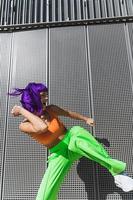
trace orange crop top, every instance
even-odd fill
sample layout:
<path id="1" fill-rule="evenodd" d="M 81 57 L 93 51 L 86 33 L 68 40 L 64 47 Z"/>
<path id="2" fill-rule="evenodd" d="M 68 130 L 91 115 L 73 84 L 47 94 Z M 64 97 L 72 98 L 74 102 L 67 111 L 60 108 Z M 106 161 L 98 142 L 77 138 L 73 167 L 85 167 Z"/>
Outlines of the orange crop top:
<path id="1" fill-rule="evenodd" d="M 63 123 L 61 122 L 56 114 L 50 110 L 47 109 L 46 111 L 49 113 L 52 118 L 52 119 L 48 127 L 48 131 L 43 133 L 39 134 L 34 133 L 30 134 L 31 137 L 40 143 L 45 145 L 48 146 L 53 143 L 56 139 L 66 131 L 66 129 Z"/>

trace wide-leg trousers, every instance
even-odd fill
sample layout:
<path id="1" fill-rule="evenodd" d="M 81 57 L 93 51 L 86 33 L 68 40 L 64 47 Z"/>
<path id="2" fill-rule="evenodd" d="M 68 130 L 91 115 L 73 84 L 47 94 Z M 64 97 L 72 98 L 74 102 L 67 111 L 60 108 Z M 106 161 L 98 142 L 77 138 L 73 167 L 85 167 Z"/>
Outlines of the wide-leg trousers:
<path id="1" fill-rule="evenodd" d="M 67 174 L 73 163 L 75 161 L 84 156 L 89 159 L 94 161 L 98 163 L 104 167 L 108 169 L 112 176 L 116 175 L 124 171 L 126 167 L 126 163 L 123 162 L 116 159 L 111 158 L 108 153 L 104 148 L 92 135 L 89 131 L 80 126 L 74 126 L 70 128 L 69 128 L 66 133 L 63 139 L 55 146 L 50 149 L 50 155 L 48 158 L 48 167 L 44 175 L 37 194 L 36 199 L 37 200 L 55 200 L 57 199 L 59 190 L 62 183 L 64 179 L 66 174 Z"/>

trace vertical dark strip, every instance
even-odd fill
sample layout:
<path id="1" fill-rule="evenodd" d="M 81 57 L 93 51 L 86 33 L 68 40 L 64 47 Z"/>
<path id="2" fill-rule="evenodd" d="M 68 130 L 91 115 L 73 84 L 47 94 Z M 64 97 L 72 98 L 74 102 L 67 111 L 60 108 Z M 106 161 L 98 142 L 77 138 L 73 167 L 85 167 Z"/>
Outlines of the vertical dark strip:
<path id="1" fill-rule="evenodd" d="M 77 20 L 77 2 L 78 1 L 74 0 L 74 6 L 75 18 L 74 20 Z"/>
<path id="2" fill-rule="evenodd" d="M 64 0 L 61 1 L 62 14 L 62 19 L 64 22 Z"/>
<path id="3" fill-rule="evenodd" d="M 107 0 L 105 2 L 106 5 L 107 17 L 111 17 L 109 15 L 109 9 L 108 5 Z"/>
<path id="4" fill-rule="evenodd" d="M 4 4 L 4 0 L 1 0 L 0 15 L 0 24 L 3 25 L 3 16 Z"/>
<path id="5" fill-rule="evenodd" d="M 71 7 L 70 0 L 68 0 L 68 15 L 70 21 L 71 19 Z"/>
<path id="6" fill-rule="evenodd" d="M 23 23 L 22 22 L 22 17 L 23 5 L 23 1 L 21 0 L 20 1 L 19 14 L 19 24 Z"/>
<path id="7" fill-rule="evenodd" d="M 9 25 L 10 19 L 10 13 L 9 15 L 10 11 L 12 0 L 8 0 L 7 2 L 6 15 L 6 24 Z"/>
<path id="8" fill-rule="evenodd" d="M 28 13 L 27 11 L 27 22 L 30 23 L 30 12 L 31 4 L 31 0 L 28 0 L 28 4 L 27 9 Z"/>
<path id="9" fill-rule="evenodd" d="M 55 1 L 55 21 L 58 21 L 58 1 Z"/>
<path id="10" fill-rule="evenodd" d="M 31 20 L 33 24 L 35 21 L 34 22 L 35 18 L 35 0 L 32 0 L 32 10 L 31 8 L 32 14 L 32 19 Z"/>
<path id="11" fill-rule="evenodd" d="M 7 25 L 7 20 L 6 22 L 7 18 L 7 7 L 8 1 L 6 0 L 5 1 L 4 14 L 4 25 Z"/>
<path id="12" fill-rule="evenodd" d="M 87 0 L 86 5 L 86 11 L 87 11 L 86 15 L 86 19 L 90 19 L 90 13 L 89 2 Z"/>
<path id="13" fill-rule="evenodd" d="M 52 21 L 52 0 L 50 0 L 49 3 L 49 21 Z"/>
<path id="14" fill-rule="evenodd" d="M 101 0 L 99 0 L 100 12 L 101 19 L 103 17 L 102 4 Z"/>
<path id="15" fill-rule="evenodd" d="M 44 22 L 48 21 L 46 20 L 47 6 L 46 1 L 42 1 L 42 7 L 43 5 L 42 12 L 42 21 Z"/>
<path id="16" fill-rule="evenodd" d="M 84 14 L 83 16 L 84 11 L 84 7 L 83 0 L 81 0 L 81 19 L 84 19 Z M 87 3 L 88 5 L 88 0 Z"/>
<path id="17" fill-rule="evenodd" d="M 25 15 L 26 19 L 25 18 L 26 22 L 27 24 L 28 22 L 28 18 L 29 6 L 29 0 L 26 0 L 26 17 Z"/>
<path id="18" fill-rule="evenodd" d="M 37 7 L 36 11 L 37 9 L 37 14 L 36 18 L 37 22 L 41 22 L 41 18 L 40 13 L 41 15 L 41 9 L 40 4 L 41 6 L 41 1 L 39 0 L 37 2 Z"/>
<path id="19" fill-rule="evenodd" d="M 121 2 L 120 1 L 122 0 L 118 0 L 120 11 L 120 16 L 124 15 L 122 13 Z"/>
<path id="20" fill-rule="evenodd" d="M 30 23 L 33 23 L 33 18 L 34 12 L 33 14 L 34 5 L 33 0 L 31 0 L 30 5 Z"/>
<path id="21" fill-rule="evenodd" d="M 24 13 L 24 23 L 27 23 L 27 0 L 25 0 Z"/>
<path id="22" fill-rule="evenodd" d="M 0 20 L 1 22 L 2 10 L 2 0 L 0 2 Z"/>
<path id="23" fill-rule="evenodd" d="M 125 0 L 125 4 L 127 15 L 130 15 L 128 8 L 128 4 L 127 6 L 128 3 L 127 0 Z M 133 9 L 133 8 L 132 7 L 132 9 Z"/>
<path id="24" fill-rule="evenodd" d="M 93 0 L 93 4 L 94 14 L 94 18 L 96 18 L 96 11 L 95 4 L 95 0 Z"/>
<path id="25" fill-rule="evenodd" d="M 25 20 L 25 0 L 23 0 L 22 5 L 22 17 L 21 24 L 24 24 Z"/>
<path id="26" fill-rule="evenodd" d="M 116 16 L 115 5 L 114 4 L 114 0 L 112 0 L 113 10 L 114 16 Z"/>
<path id="27" fill-rule="evenodd" d="M 38 13 L 40 19 L 40 22 L 43 22 L 43 10 L 44 12 L 43 2 L 44 1 L 40 0 L 39 8 L 38 12 L 40 9 L 40 13 L 39 11 Z"/>
<path id="28" fill-rule="evenodd" d="M 14 21 L 15 24 L 18 24 L 18 16 L 19 4 L 19 0 L 18 1 L 16 0 L 15 10 Z"/>

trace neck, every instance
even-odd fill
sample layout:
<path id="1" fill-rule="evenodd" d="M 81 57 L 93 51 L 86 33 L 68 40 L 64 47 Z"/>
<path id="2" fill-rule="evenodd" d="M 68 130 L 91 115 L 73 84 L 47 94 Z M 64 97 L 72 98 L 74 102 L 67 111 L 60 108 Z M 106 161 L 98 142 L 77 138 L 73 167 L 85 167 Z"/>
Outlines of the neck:
<path id="1" fill-rule="evenodd" d="M 47 110 L 46 109 L 46 106 L 43 106 L 43 111 Z"/>

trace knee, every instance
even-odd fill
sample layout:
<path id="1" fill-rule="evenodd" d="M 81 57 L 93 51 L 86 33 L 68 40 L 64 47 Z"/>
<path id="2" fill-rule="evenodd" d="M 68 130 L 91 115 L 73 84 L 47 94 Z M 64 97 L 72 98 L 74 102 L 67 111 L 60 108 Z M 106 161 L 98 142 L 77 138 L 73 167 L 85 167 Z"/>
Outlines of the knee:
<path id="1" fill-rule="evenodd" d="M 84 128 L 78 125 L 75 126 L 71 127 L 70 130 L 71 132 L 75 133 L 80 132 L 78 131 Z"/>

